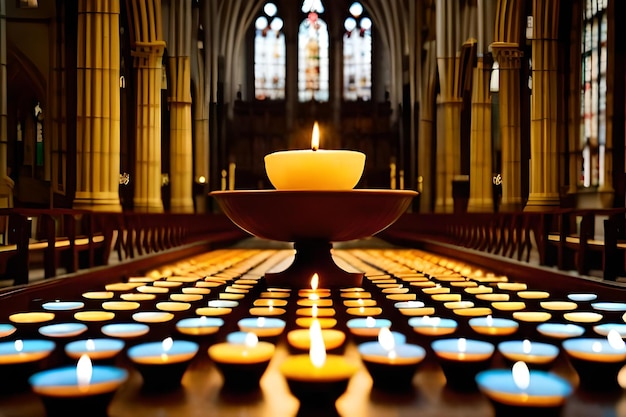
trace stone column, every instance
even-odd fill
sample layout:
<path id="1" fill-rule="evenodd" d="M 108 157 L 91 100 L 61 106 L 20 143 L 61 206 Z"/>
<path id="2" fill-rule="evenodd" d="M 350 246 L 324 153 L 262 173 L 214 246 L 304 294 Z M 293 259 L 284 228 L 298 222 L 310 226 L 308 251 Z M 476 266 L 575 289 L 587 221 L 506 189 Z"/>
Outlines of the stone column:
<path id="1" fill-rule="evenodd" d="M 77 133 L 76 156 L 76 190 L 74 207 L 105 211 L 122 211 L 119 196 L 120 155 L 120 98 L 119 75 L 120 50 L 119 29 L 120 10 L 119 1 L 102 2 L 98 1 L 81 0 L 78 5 L 77 62 L 77 118 L 76 125 Z"/>
<path id="2" fill-rule="evenodd" d="M 499 65 L 499 112 L 501 145 L 502 175 L 503 176 L 501 210 L 506 211 L 522 210 L 521 171 L 521 134 L 520 111 L 519 105 L 520 101 L 520 76 L 521 60 L 523 53 L 518 47 L 517 43 L 494 42 L 491 46 L 495 58 Z"/>
<path id="3" fill-rule="evenodd" d="M 559 161 L 558 134 L 559 130 L 557 109 L 559 93 L 557 68 L 559 51 L 558 32 L 559 0 L 533 0 L 534 30 L 532 42 L 532 84 L 531 107 L 531 133 L 530 190 L 529 197 L 525 210 L 532 211 L 544 210 L 553 207 L 559 206 Z"/>
<path id="4" fill-rule="evenodd" d="M 14 181 L 8 176 L 7 165 L 8 130 L 7 125 L 8 114 L 7 99 L 7 65 L 6 52 L 7 48 L 6 41 L 6 0 L 0 0 L 0 194 L 2 197 L 0 200 L 0 208 L 13 207 L 13 195 Z"/>
<path id="5" fill-rule="evenodd" d="M 460 174 L 460 122 L 462 106 L 462 99 L 457 97 L 445 97 L 443 94 L 438 97 L 438 129 L 436 149 L 436 191 L 435 212 L 452 212 L 454 208 L 452 189 L 452 184 L 455 177 Z M 453 64 L 450 72 L 454 73 L 454 66 Z M 450 61 L 457 61 L 453 57 Z"/>
<path id="6" fill-rule="evenodd" d="M 166 42 L 159 40 L 148 41 L 136 42 L 133 53 L 136 72 L 137 105 L 136 128 L 136 147 L 134 185 L 134 211 L 149 212 L 163 212 L 161 193 L 162 180 L 161 175 L 161 93 L 162 59 Z"/>
<path id="7" fill-rule="evenodd" d="M 192 1 L 185 1 L 172 1 L 170 7 L 170 26 L 168 40 L 168 48 L 169 58 L 168 62 L 169 76 L 170 132 L 170 184 L 171 190 L 170 211 L 175 212 L 194 212 L 193 200 L 192 119 L 191 80 L 191 34 L 192 28 L 191 17 Z"/>
<path id="8" fill-rule="evenodd" d="M 477 212 L 486 212 L 493 211 L 492 164 L 491 111 L 490 85 L 491 69 L 491 60 L 483 57 L 478 57 L 477 66 L 473 69 L 472 102 L 470 144 L 470 196 L 468 206 L 468 211 Z"/>

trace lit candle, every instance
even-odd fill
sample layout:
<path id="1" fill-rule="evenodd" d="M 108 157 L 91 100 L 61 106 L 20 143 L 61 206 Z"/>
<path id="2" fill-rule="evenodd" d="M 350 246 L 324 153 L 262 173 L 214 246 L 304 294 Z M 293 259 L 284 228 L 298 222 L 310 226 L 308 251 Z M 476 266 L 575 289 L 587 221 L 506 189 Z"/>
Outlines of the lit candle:
<path id="1" fill-rule="evenodd" d="M 274 317 L 265 317 L 261 316 L 256 318 L 244 318 L 238 321 L 238 326 L 241 331 L 254 333 L 259 337 L 274 337 L 282 334 L 286 323 L 285 321 Z"/>
<path id="2" fill-rule="evenodd" d="M 346 310 L 347 315 L 366 317 L 370 317 L 377 316 L 382 314 L 382 308 L 378 307 L 367 307 L 362 306 L 358 307 L 354 307 L 348 308 Z"/>
<path id="3" fill-rule="evenodd" d="M 115 319 L 115 313 L 110 311 L 79 311 L 74 314 L 74 318 L 79 321 L 88 322 L 96 322 L 109 321 Z"/>
<path id="4" fill-rule="evenodd" d="M 572 392 L 571 384 L 557 375 L 542 371 L 534 370 L 529 370 L 525 363 L 520 361 L 514 364 L 512 370 L 504 369 L 497 369 L 480 372 L 475 378 L 479 389 L 496 404 L 506 406 L 500 409 L 502 416 L 510 415 L 515 410 L 507 407 L 529 407 L 533 409 L 550 408 L 557 408 L 562 406 L 567 398 Z"/>
<path id="5" fill-rule="evenodd" d="M 461 390 L 465 390 L 475 388 L 475 377 L 478 372 L 488 368 L 494 351 L 494 345 L 490 343 L 478 340 L 474 340 L 463 338 L 456 339 L 441 339 L 433 341 L 431 346 L 437 357 L 444 373 L 448 386 Z"/>
<path id="6" fill-rule="evenodd" d="M 553 323 L 542 323 L 537 326 L 537 331 L 541 334 L 545 336 L 550 337 L 557 339 L 564 339 L 576 337 L 580 336 L 584 333 L 585 329 L 581 326 L 573 324 Z"/>
<path id="7" fill-rule="evenodd" d="M 541 301 L 540 304 L 541 307 L 546 310 L 557 311 L 565 311 L 574 310 L 578 307 L 576 303 L 571 301 Z"/>
<path id="8" fill-rule="evenodd" d="M 92 361 L 97 360 L 104 360 L 114 358 L 124 347 L 124 341 L 117 339 L 100 338 L 96 339 L 79 340 L 68 343 L 64 349 L 68 357 L 77 361 L 82 355 L 87 355 Z"/>
<path id="9" fill-rule="evenodd" d="M 315 405 L 318 410 L 323 405 L 333 408 L 337 398 L 343 394 L 351 378 L 358 370 L 357 366 L 345 360 L 341 355 L 327 355 L 319 325 L 314 322 L 310 329 L 310 350 L 308 355 L 304 354 L 288 356 L 280 367 L 281 374 L 286 378 L 290 391 L 300 400 L 301 408 L 310 405 Z"/>
<path id="10" fill-rule="evenodd" d="M 347 326 L 349 330 L 352 334 L 356 336 L 369 337 L 377 337 L 378 334 L 381 328 L 386 327 L 391 327 L 391 321 L 387 319 L 379 319 L 372 317 L 368 317 L 366 318 L 354 318 L 347 321 Z"/>
<path id="11" fill-rule="evenodd" d="M 417 333 L 428 336 L 439 336 L 448 335 L 454 333 L 457 327 L 457 322 L 451 319 L 438 317 L 422 316 L 424 317 L 413 317 L 409 319 L 408 323 L 413 329 Z"/>
<path id="12" fill-rule="evenodd" d="M 142 323 L 163 323 L 171 320 L 174 318 L 174 314 L 168 312 L 154 311 L 146 311 L 144 312 L 137 312 L 132 315 L 133 320 Z"/>
<path id="13" fill-rule="evenodd" d="M 12 334 L 16 331 L 16 327 L 10 324 L 6 324 L 2 323 L 4 324 L 0 324 L 0 338 L 6 337 L 11 335 Z"/>
<path id="14" fill-rule="evenodd" d="M 605 324 L 600 324 L 593 327 L 593 330 L 599 335 L 607 337 L 611 330 L 615 330 L 622 338 L 626 338 L 626 324 L 620 323 L 603 323 Z"/>
<path id="15" fill-rule="evenodd" d="M 101 416 L 106 415 L 106 410 L 116 390 L 126 381 L 128 374 L 126 370 L 111 366 L 92 365 L 88 355 L 83 355 L 76 366 L 70 366 L 52 369 L 39 372 L 30 377 L 29 381 L 34 392 L 42 397 L 48 415 L 83 415 L 88 410 L 88 414 Z"/>
<path id="16" fill-rule="evenodd" d="M 249 313 L 254 316 L 279 316 L 285 314 L 286 310 L 283 308 L 275 307 L 272 305 L 265 307 L 253 307 L 249 309 Z"/>
<path id="17" fill-rule="evenodd" d="M 469 322 L 470 327 L 478 334 L 493 336 L 501 336 L 510 335 L 516 332 L 519 326 L 517 322 L 513 320 L 502 318 L 494 318 L 490 315 L 483 317 L 475 317 L 470 319 Z"/>
<path id="18" fill-rule="evenodd" d="M 319 150 L 319 128 L 316 122 L 313 129 L 311 144 L 311 150 L 300 150 L 275 152 L 265 156 L 265 170 L 273 186 L 277 189 L 316 190 L 350 190 L 357 184 L 363 172 L 365 161 L 365 153 L 343 150 Z"/>
<path id="19" fill-rule="evenodd" d="M 528 364 L 535 365 L 549 365 L 554 361 L 559 353 L 559 347 L 547 343 L 535 342 L 526 339 L 524 340 L 517 340 L 505 341 L 498 344 L 498 351 L 507 359 L 512 362 L 522 361 Z"/>
<path id="20" fill-rule="evenodd" d="M 254 301 L 253 304 L 254 306 L 261 307 L 265 306 L 284 307 L 288 304 L 288 300 L 280 299 L 262 298 Z M 298 300 L 298 305 L 308 305 L 306 304 L 300 304 L 301 301 L 309 301 L 305 299 L 306 300 Z M 329 301 L 332 306 L 332 300 L 323 300 L 325 301 Z"/>
<path id="21" fill-rule="evenodd" d="M 151 390 L 162 390 L 174 388 L 180 386 L 181 379 L 189 363 L 195 356 L 199 348 L 197 343 L 184 340 L 173 340 L 170 336 L 161 342 L 150 342 L 136 345 L 131 347 L 128 351 L 128 356 L 142 375 L 145 388 Z"/>
<path id="22" fill-rule="evenodd" d="M 134 338 L 142 336 L 148 333 L 150 329 L 148 325 L 140 323 L 113 323 L 102 326 L 101 330 L 103 334 L 110 337 L 123 338 Z"/>
<path id="23" fill-rule="evenodd" d="M 164 301 L 156 304 L 156 308 L 161 311 L 172 312 L 180 312 L 189 310 L 192 304 L 184 302 L 168 301 Z"/>
<path id="24" fill-rule="evenodd" d="M 597 295 L 592 293 L 571 293 L 573 294 L 568 294 L 567 298 L 573 301 L 578 302 L 587 302 L 592 301 L 597 299 Z"/>
<path id="25" fill-rule="evenodd" d="M 57 324 L 53 324 L 40 327 L 38 331 L 42 335 L 47 337 L 56 338 L 65 338 L 74 337 L 79 335 L 87 331 L 87 325 L 80 323 L 59 323 Z"/>
<path id="26" fill-rule="evenodd" d="M 192 317 L 183 319 L 177 322 L 176 329 L 182 334 L 194 336 L 204 336 L 216 333 L 224 324 L 224 320 L 220 318 L 203 316 L 199 317 Z"/>
<path id="27" fill-rule="evenodd" d="M 308 329 L 296 329 L 288 332 L 287 337 L 288 342 L 291 347 L 302 350 L 309 350 L 311 345 L 310 334 L 310 328 Z M 320 327 L 322 337 L 327 350 L 337 349 L 343 346 L 346 338 L 345 333 L 342 331 L 334 329 L 324 329 Z"/>
<path id="28" fill-rule="evenodd" d="M 23 340 L 19 339 L 14 341 L 2 342 L 0 344 L 0 365 L 11 365 L 36 362 L 49 356 L 52 351 L 55 347 L 55 343 L 47 340 Z M 5 372 L 3 369 L 3 375 Z"/>
<path id="29" fill-rule="evenodd" d="M 267 367 L 275 351 L 275 346 L 268 342 L 259 341 L 257 335 L 253 333 L 245 333 L 245 338 L 243 343 L 226 342 L 213 345 L 208 349 L 208 354 L 222 374 L 224 378 L 224 386 L 231 389 L 242 390 L 256 389 L 259 385 L 259 382 Z"/>
<path id="30" fill-rule="evenodd" d="M 403 343 L 397 344 L 389 328 L 384 327 L 379 330 L 378 341 L 366 342 L 359 345 L 358 349 L 360 356 L 373 380 L 374 387 L 386 390 L 395 390 L 406 388 L 411 386 L 412 380 L 418 365 L 425 358 L 425 350 L 421 347 L 417 345 Z"/>
<path id="31" fill-rule="evenodd" d="M 84 307 L 84 303 L 79 301 L 68 301 L 54 300 L 56 301 L 47 302 L 42 304 L 42 309 L 50 311 L 63 311 L 76 310 L 80 309 Z"/>
<path id="32" fill-rule="evenodd" d="M 520 321 L 527 322 L 535 322 L 533 323 L 541 322 L 545 322 L 549 320 L 552 316 L 549 312 L 531 311 L 514 311 L 513 314 L 513 318 Z"/>

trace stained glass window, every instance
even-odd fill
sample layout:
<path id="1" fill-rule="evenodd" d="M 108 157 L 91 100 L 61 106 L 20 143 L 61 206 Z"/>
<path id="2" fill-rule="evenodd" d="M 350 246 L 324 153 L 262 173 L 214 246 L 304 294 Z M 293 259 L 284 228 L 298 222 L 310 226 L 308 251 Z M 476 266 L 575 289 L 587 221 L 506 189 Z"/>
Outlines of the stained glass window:
<path id="1" fill-rule="evenodd" d="M 256 18 L 255 25 L 254 58 L 255 92 L 255 98 L 259 100 L 271 99 L 272 100 L 279 100 L 285 98 L 286 61 L 286 54 L 285 37 L 282 31 L 283 27 L 283 21 L 278 15 L 278 9 L 274 3 L 266 3 L 261 14 Z"/>
<path id="2" fill-rule="evenodd" d="M 372 23 L 371 19 L 364 14 L 364 9 L 360 3 L 356 2 L 349 7 L 349 16 L 344 20 L 343 52 L 344 64 L 343 71 L 343 96 L 344 100 L 371 100 L 372 51 L 372 40 L 371 33 Z"/>
<path id="3" fill-rule="evenodd" d="M 585 187 L 596 186 L 604 184 L 604 166 L 606 135 L 606 83 L 607 61 L 607 18 L 606 11 L 608 0 L 585 0 L 582 41 L 582 66 L 581 107 L 582 120 L 581 133 L 582 162 L 580 184 Z"/>
<path id="4" fill-rule="evenodd" d="M 324 102 L 329 100 L 329 35 L 327 25 L 319 15 L 325 10 L 320 0 L 305 0 L 301 10 L 308 15 L 300 24 L 298 34 L 298 97 L 301 102 L 313 100 Z"/>

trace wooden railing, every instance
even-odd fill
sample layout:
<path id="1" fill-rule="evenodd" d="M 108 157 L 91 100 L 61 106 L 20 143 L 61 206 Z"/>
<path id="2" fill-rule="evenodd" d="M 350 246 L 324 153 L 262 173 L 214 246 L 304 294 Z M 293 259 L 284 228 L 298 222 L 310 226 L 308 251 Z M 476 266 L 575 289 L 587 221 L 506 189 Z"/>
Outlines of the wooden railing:
<path id="1" fill-rule="evenodd" d="M 582 275 L 596 274 L 607 280 L 615 280 L 619 277 L 626 277 L 626 208 L 609 209 L 560 209 L 543 212 L 527 212 L 430 214 L 410 213 L 403 215 L 394 225 L 379 234 L 385 239 L 405 244 L 413 244 L 428 239 L 524 262 L 554 267 L 564 271 L 575 271 Z"/>
<path id="2" fill-rule="evenodd" d="M 35 268 L 43 268 L 45 278 L 57 276 L 59 272 L 70 273 L 83 269 L 107 264 L 113 252 L 117 254 L 118 261 L 122 261 L 200 241 L 212 241 L 216 243 L 232 242 L 247 236 L 228 219 L 222 214 L 120 213 L 108 213 L 69 209 L 0 209 L 0 275 L 5 279 L 13 280 L 14 286 L 29 283 L 29 272 Z"/>

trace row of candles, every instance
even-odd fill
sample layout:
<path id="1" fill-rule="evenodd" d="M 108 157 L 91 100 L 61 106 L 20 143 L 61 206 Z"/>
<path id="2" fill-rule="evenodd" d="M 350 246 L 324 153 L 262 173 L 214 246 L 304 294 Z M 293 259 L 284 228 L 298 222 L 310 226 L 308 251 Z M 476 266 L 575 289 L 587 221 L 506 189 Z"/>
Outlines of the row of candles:
<path id="1" fill-rule="evenodd" d="M 388 330 L 397 324 L 384 317 L 386 311 L 370 293 L 374 290 L 393 306 L 393 311 L 407 317 L 407 325 L 428 341 L 451 385 L 478 384 L 487 395 L 501 402 L 519 405 L 552 406 L 562 404 L 572 388 L 568 382 L 555 375 L 525 367 L 547 366 L 559 353 L 558 347 L 551 344 L 524 340 L 503 341 L 496 347 L 503 356 L 516 364 L 516 378 L 511 371 L 487 370 L 496 346 L 490 341 L 450 337 L 464 319 L 476 334 L 486 337 L 508 337 L 519 329 L 516 313 L 529 313 L 518 307 L 496 311 L 513 311 L 513 318 L 493 317 L 491 308 L 474 306 L 473 302 L 461 299 L 450 289 L 459 289 L 478 300 L 484 295 L 508 295 L 512 292 L 531 300 L 546 294 L 526 289 L 524 284 L 507 282 L 504 278 L 458 270 L 460 265 L 435 263 L 424 254 L 394 252 L 354 251 L 345 255 L 349 263 L 365 271 L 370 292 L 362 288 L 340 289 L 338 295 L 348 319 L 345 325 L 353 337 L 364 342 L 358 345 L 361 358 L 377 387 L 409 385 L 418 366 L 427 354 L 423 347 L 406 342 L 405 335 Z M 10 318 L 13 323 L 0 326 L 0 336 L 9 336 L 22 324 L 31 320 L 52 321 L 56 312 L 71 311 L 78 322 L 54 324 L 39 328 L 40 334 L 55 337 L 48 327 L 73 324 L 85 326 L 81 321 L 101 323 L 112 319 L 111 314 L 139 310 L 142 302 L 155 300 L 158 295 L 169 295 L 169 301 L 156 301 L 157 311 L 137 311 L 132 314 L 133 323 L 111 323 L 100 327 L 102 332 L 117 339 L 81 340 L 66 344 L 65 351 L 74 359 L 84 355 L 94 360 L 115 357 L 125 346 L 119 339 L 144 336 L 154 326 L 161 325 L 190 310 L 194 302 L 205 304 L 195 309 L 196 317 L 180 318 L 175 327 L 182 335 L 200 337 L 217 333 L 228 316 L 253 289 L 258 288 L 264 271 L 284 255 L 278 252 L 250 252 L 242 257 L 227 255 L 227 266 L 214 262 L 213 270 L 189 264 L 185 270 L 162 270 L 83 295 L 86 301 L 60 301 L 44 304 L 45 312 L 19 313 Z M 292 349 L 310 353 L 290 355 L 280 368 L 294 394 L 305 404 L 328 392 L 331 402 L 341 394 L 358 367 L 339 354 L 329 355 L 327 351 L 340 351 L 346 340 L 345 333 L 337 327 L 334 290 L 318 289 L 313 278 L 311 288 L 297 291 L 295 329 L 288 331 L 286 339 Z M 256 387 L 274 353 L 275 345 L 271 342 L 283 333 L 287 322 L 279 317 L 288 315 L 293 289 L 270 288 L 261 292 L 248 310 L 249 316 L 238 321 L 239 332 L 231 334 L 225 342 L 211 345 L 207 353 L 224 375 L 225 385 Z M 85 383 L 79 372 L 68 367 L 41 372 L 31 378 L 34 390 L 44 396 L 82 396 L 114 391 L 127 377 L 126 371 L 120 368 L 85 365 L 87 358 L 78 361 L 92 373 L 94 384 Z M 164 384 L 164 379 L 151 376 L 162 375 L 164 366 L 171 367 L 169 380 L 178 385 L 188 362 L 196 356 L 199 346 L 195 341 L 166 339 L 162 341 L 137 344 L 126 353 L 144 376 L 144 383 Z M 562 326 L 545 332 L 552 337 L 565 339 L 563 347 L 573 361 L 616 364 L 617 370 L 626 360 L 623 322 L 596 328 L 610 338 L 575 338 L 581 334 L 566 332 L 567 325 L 580 330 L 583 326 L 546 322 L 539 325 Z M 0 364 L 10 363 L 15 356 L 24 359 L 43 346 L 38 352 L 52 351 L 55 343 L 45 340 L 18 340 L 0 343 Z M 104 311 L 82 310 L 86 302 L 95 299 L 102 303 Z M 620 311 L 620 303 L 594 303 L 603 311 Z M 588 301 L 593 296 L 576 294 L 569 303 Z M 205 297 L 219 289 L 219 297 L 206 302 Z M 474 369 L 459 379 L 458 369 Z M 430 298 L 438 307 L 429 307 L 422 299 Z M 78 336 L 73 329 L 66 329 L 71 337 Z M 581 374 L 581 383 L 589 377 Z M 530 324 L 538 318 L 527 319 Z"/>

